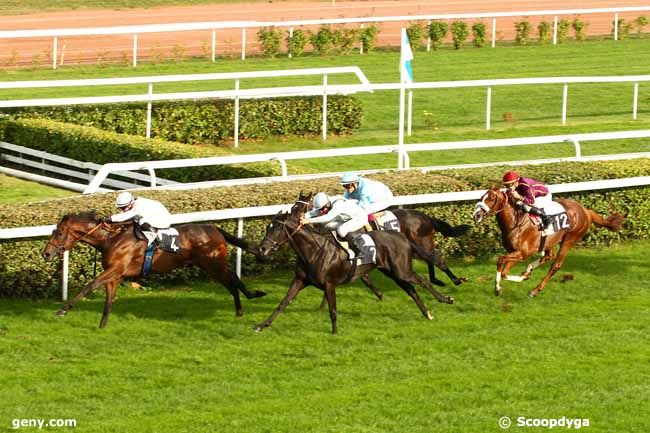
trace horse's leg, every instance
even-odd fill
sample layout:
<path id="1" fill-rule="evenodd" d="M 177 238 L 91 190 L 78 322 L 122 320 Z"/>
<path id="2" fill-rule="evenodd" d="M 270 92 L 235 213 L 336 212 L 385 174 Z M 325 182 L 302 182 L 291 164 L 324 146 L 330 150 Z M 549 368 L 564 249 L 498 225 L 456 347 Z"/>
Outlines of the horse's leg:
<path id="1" fill-rule="evenodd" d="M 497 262 L 497 269 L 495 281 L 495 296 L 499 296 L 502 290 L 500 284 L 502 278 L 507 278 L 508 273 L 511 268 L 518 262 L 522 261 L 524 259 L 523 254 L 519 251 L 515 251 L 500 257 Z"/>
<path id="2" fill-rule="evenodd" d="M 545 286 L 548 282 L 553 276 L 561 267 L 565 258 L 569 251 L 581 238 L 577 238 L 575 239 L 565 239 L 562 243 L 560 247 L 558 252 L 557 257 L 546 276 L 543 279 L 534 289 L 529 292 L 529 297 L 535 297 L 538 293 L 542 291 Z"/>
<path id="3" fill-rule="evenodd" d="M 433 260 L 435 265 L 445 273 L 452 281 L 455 285 L 459 285 L 467 281 L 467 278 L 461 277 L 459 278 L 455 276 L 442 257 L 441 253 L 437 249 L 432 249 L 431 256 Z"/>
<path id="4" fill-rule="evenodd" d="M 122 270 L 115 268 L 109 268 L 96 277 L 93 281 L 84 287 L 73 299 L 69 301 L 60 309 L 55 314 L 59 316 L 63 316 L 67 314 L 68 310 L 78 303 L 82 299 L 85 297 L 96 288 L 107 283 L 109 281 L 113 279 L 119 279 L 122 274 Z"/>
<path id="5" fill-rule="evenodd" d="M 287 293 L 280 303 L 276 308 L 272 314 L 263 322 L 259 324 L 254 327 L 255 331 L 260 332 L 265 328 L 269 327 L 277 316 L 283 311 L 292 300 L 305 286 L 305 281 L 295 276 Z"/>
<path id="6" fill-rule="evenodd" d="M 454 304 L 454 298 L 445 295 L 437 291 L 428 281 L 414 272 L 411 278 L 411 283 L 420 285 L 424 287 L 441 303 Z"/>
<path id="7" fill-rule="evenodd" d="M 330 284 L 326 286 L 325 292 L 325 296 L 327 300 L 332 328 L 332 333 L 335 334 L 337 333 L 337 317 L 336 296 L 335 285 Z"/>
<path id="8" fill-rule="evenodd" d="M 444 282 L 440 280 L 435 277 L 435 267 L 433 263 L 428 258 L 424 258 L 424 259 L 427 264 L 429 276 L 429 279 L 432 284 L 439 286 L 444 286 L 445 284 Z"/>
<path id="9" fill-rule="evenodd" d="M 360 277 L 360 278 L 363 283 L 374 293 L 378 300 L 383 301 L 383 293 L 373 285 L 369 277 L 369 274 L 366 274 Z"/>
<path id="10" fill-rule="evenodd" d="M 527 268 L 521 275 L 525 281 L 526 280 L 529 279 L 531 275 L 533 270 L 546 263 L 552 259 L 554 255 L 553 253 L 553 249 L 543 251 L 542 256 L 528 265 Z"/>
<path id="11" fill-rule="evenodd" d="M 413 285 L 406 281 L 399 278 L 387 269 L 383 269 L 379 268 L 379 270 L 398 284 L 414 301 L 418 307 L 425 318 L 432 321 L 432 316 L 430 312 L 429 312 L 417 293 Z"/>
<path id="12" fill-rule="evenodd" d="M 198 265 L 213 279 L 225 286 L 233 298 L 237 317 L 241 317 L 243 314 L 239 291 L 243 284 L 239 279 L 236 274 L 228 269 L 226 261 L 226 255 L 221 253 L 216 253 L 218 254 L 202 255 L 198 258 Z"/>
<path id="13" fill-rule="evenodd" d="M 112 306 L 120 280 L 112 280 L 105 284 L 106 296 L 104 310 L 99 326 L 100 328 L 104 328 L 107 324 L 108 318 L 112 309 Z"/>

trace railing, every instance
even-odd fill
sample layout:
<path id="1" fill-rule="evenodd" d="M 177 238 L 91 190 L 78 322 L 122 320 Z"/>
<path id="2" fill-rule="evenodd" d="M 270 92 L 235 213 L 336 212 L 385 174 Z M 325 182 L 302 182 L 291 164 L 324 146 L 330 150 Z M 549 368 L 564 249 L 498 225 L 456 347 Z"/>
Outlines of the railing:
<path id="1" fill-rule="evenodd" d="M 284 96 L 322 95 L 323 103 L 322 137 L 325 141 L 327 134 L 327 96 L 333 94 L 346 94 L 361 91 L 372 91 L 368 79 L 358 66 L 340 67 L 265 71 L 157 76 L 122 78 L 70 80 L 21 81 L 13 82 L 0 82 L 0 89 L 18 89 L 97 86 L 148 84 L 148 94 L 90 97 L 7 100 L 0 101 L 0 108 L 39 106 L 50 106 L 137 102 L 147 102 L 146 137 L 150 138 L 152 105 L 154 101 L 199 99 L 204 98 L 226 98 L 234 100 L 234 146 L 238 148 L 239 138 L 239 100 L 247 98 L 266 98 Z M 323 77 L 323 84 L 319 86 L 310 86 L 252 89 L 240 89 L 240 80 L 252 78 L 273 78 L 297 76 L 312 76 L 319 75 Z M 153 84 L 181 82 L 213 81 L 215 80 L 235 80 L 235 89 L 222 91 L 166 93 L 153 94 Z M 361 83 L 356 85 L 328 85 L 328 76 L 336 74 L 354 74 Z"/>
<path id="2" fill-rule="evenodd" d="M 531 16 L 553 16 L 553 44 L 557 44 L 558 16 L 598 14 L 606 13 L 613 14 L 613 39 L 617 41 L 619 32 L 618 23 L 620 13 L 643 12 L 650 11 L 650 6 L 637 7 L 601 8 L 554 10 L 538 10 L 503 12 L 469 13 L 465 14 L 439 14 L 369 17 L 343 18 L 311 20 L 279 21 L 268 21 L 208 22 L 141 25 L 86 28 L 72 28 L 29 30 L 12 30 L 0 31 L 0 39 L 32 38 L 41 37 L 52 37 L 52 66 L 55 70 L 57 66 L 58 38 L 66 36 L 111 35 L 129 34 L 133 35 L 132 54 L 132 65 L 137 67 L 138 34 L 205 30 L 212 32 L 211 57 L 212 61 L 216 61 L 216 31 L 223 29 L 241 29 L 241 57 L 243 61 L 246 56 L 246 29 L 272 26 L 279 27 L 288 27 L 290 32 L 297 26 L 313 26 L 329 24 L 357 24 L 391 22 L 432 21 L 439 20 L 485 19 L 492 19 L 491 34 L 491 47 L 496 47 L 496 38 L 497 18 Z M 427 40 L 427 49 L 430 49 L 431 41 Z"/>
<path id="3" fill-rule="evenodd" d="M 314 178 L 332 176 L 339 173 L 328 173 L 288 176 L 287 161 L 294 160 L 337 157 L 359 155 L 400 154 L 400 145 L 387 145 L 385 146 L 365 146 L 349 148 L 339 148 L 305 151 L 298 151 L 222 157 L 118 163 L 110 163 L 102 166 L 84 191 L 84 195 L 97 192 L 99 187 L 110 173 L 127 170 L 148 170 L 151 177 L 151 187 L 155 188 L 155 170 L 172 168 L 251 163 L 256 162 L 277 161 L 281 167 L 281 178 L 285 180 L 305 178 Z M 421 167 L 422 170 L 467 168 L 477 166 L 531 163 L 545 163 L 565 161 L 620 159 L 628 159 L 644 157 L 650 157 L 650 152 L 604 155 L 583 156 L 581 142 L 619 139 L 650 138 L 650 130 L 578 134 L 486 140 L 407 144 L 401 149 L 404 160 L 403 168 L 411 169 L 409 153 L 413 152 L 504 147 L 538 144 L 547 144 L 567 142 L 573 144 L 575 156 L 538 160 L 512 161 L 430 167 Z M 261 183 L 279 179 L 275 178 L 259 178 L 187 184 L 178 184 L 159 187 L 163 189 L 193 189 L 199 186 L 206 187 L 225 185 L 232 186 L 242 184 Z"/>
<path id="4" fill-rule="evenodd" d="M 231 209 L 172 215 L 172 224 L 238 219 L 238 225 L 237 236 L 243 237 L 244 218 L 261 217 L 273 215 L 281 211 L 288 211 L 291 204 Z M 588 191 L 607 189 L 615 189 L 650 185 L 650 176 L 636 177 L 550 185 L 549 190 L 554 193 Z M 393 205 L 398 206 L 478 200 L 486 190 L 474 190 L 472 191 L 436 193 L 405 196 L 394 197 Z M 42 238 L 50 235 L 56 226 L 52 225 L 43 226 L 0 229 L 0 241 L 8 241 L 33 238 Z M 63 265 L 62 298 L 67 301 L 69 253 L 64 252 Z M 236 270 L 238 275 L 241 275 L 241 250 L 238 248 Z"/>

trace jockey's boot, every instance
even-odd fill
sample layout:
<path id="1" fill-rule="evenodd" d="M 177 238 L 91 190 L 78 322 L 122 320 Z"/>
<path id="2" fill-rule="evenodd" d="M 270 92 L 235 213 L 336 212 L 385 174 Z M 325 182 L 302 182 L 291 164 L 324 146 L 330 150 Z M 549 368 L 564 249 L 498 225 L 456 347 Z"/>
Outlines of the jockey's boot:
<path id="1" fill-rule="evenodd" d="M 349 233 L 345 236 L 344 240 L 348 241 L 349 247 L 355 254 L 355 257 L 360 258 L 363 253 L 363 249 L 364 245 L 363 240 L 360 235 L 360 233 Z"/>
<path id="2" fill-rule="evenodd" d="M 529 212 L 532 214 L 539 216 L 541 219 L 542 224 L 541 229 L 545 229 L 549 225 L 551 221 L 551 217 L 546 214 L 544 210 L 533 206 L 531 206 Z"/>
<path id="3" fill-rule="evenodd" d="M 142 224 L 141 223 L 140 227 L 143 233 L 147 238 L 148 240 L 148 244 L 151 244 L 153 242 L 158 243 L 158 240 L 157 229 L 150 225 L 150 224 L 146 222 Z"/>

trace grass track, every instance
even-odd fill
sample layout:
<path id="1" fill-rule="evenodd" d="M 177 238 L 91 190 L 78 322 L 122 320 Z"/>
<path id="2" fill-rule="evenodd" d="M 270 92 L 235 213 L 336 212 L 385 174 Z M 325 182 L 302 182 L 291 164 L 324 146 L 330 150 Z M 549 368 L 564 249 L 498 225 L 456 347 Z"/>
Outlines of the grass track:
<path id="1" fill-rule="evenodd" d="M 308 287 L 267 332 L 256 334 L 250 328 L 269 314 L 286 291 L 290 275 L 263 276 L 245 281 L 249 287 L 268 290 L 268 297 L 244 302 L 245 316 L 236 320 L 230 297 L 222 287 L 215 291 L 206 283 L 143 292 L 121 288 L 107 329 L 97 330 L 104 299 L 99 293 L 61 320 L 52 316 L 59 303 L 50 301 L 4 300 L 0 305 L 0 349 L 4 363 L 0 378 L 0 429 L 9 429 L 13 418 L 76 418 L 79 432 L 185 432 L 208 431 L 231 432 L 496 432 L 500 416 L 589 418 L 591 432 L 641 432 L 650 429 L 647 387 L 650 377 L 648 335 L 650 328 L 650 299 L 647 295 L 647 241 L 603 249 L 582 249 L 572 252 L 558 277 L 570 272 L 576 279 L 565 283 L 553 279 L 540 297 L 530 301 L 525 295 L 535 282 L 506 283 L 507 295 L 496 299 L 492 294 L 494 260 L 452 263 L 455 272 L 472 280 L 459 288 L 444 288 L 458 300 L 454 306 L 438 304 L 420 290 L 435 319 L 431 323 L 422 318 L 411 300 L 391 283 L 375 275 L 387 298 L 382 304 L 358 285 L 339 289 L 339 335 L 331 336 L 328 314 L 317 310 L 321 291 Z"/>

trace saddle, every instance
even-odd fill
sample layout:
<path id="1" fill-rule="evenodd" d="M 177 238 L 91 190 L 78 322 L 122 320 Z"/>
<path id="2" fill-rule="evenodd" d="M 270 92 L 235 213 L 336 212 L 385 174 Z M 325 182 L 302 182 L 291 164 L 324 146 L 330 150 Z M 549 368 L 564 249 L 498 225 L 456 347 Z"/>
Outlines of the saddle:
<path id="1" fill-rule="evenodd" d="M 154 229 L 156 234 L 156 239 L 150 244 L 148 246 L 145 252 L 145 256 L 142 269 L 142 276 L 146 277 L 150 271 L 152 266 L 153 256 L 155 249 L 158 248 L 168 253 L 177 254 L 180 249 L 179 234 L 177 230 L 173 228 L 166 229 Z M 141 240 L 148 241 L 148 240 L 142 229 L 138 224 L 134 224 L 134 230 L 136 237 Z"/>
<path id="2" fill-rule="evenodd" d="M 368 234 L 363 234 L 355 238 L 356 245 L 360 255 L 356 255 L 354 250 L 350 248 L 349 242 L 339 238 L 335 230 L 331 232 L 336 241 L 346 252 L 348 256 L 348 260 L 357 266 L 367 264 L 376 264 L 376 245 L 373 239 Z"/>
<path id="3" fill-rule="evenodd" d="M 542 223 L 540 217 L 529 213 L 528 215 L 533 223 L 540 227 L 542 237 L 570 228 L 570 223 L 567 212 L 560 203 L 554 201 L 544 207 L 543 210 L 550 218 L 550 224 L 546 227 L 541 227 Z"/>
<path id="4" fill-rule="evenodd" d="M 375 213 L 375 226 L 378 230 L 382 230 L 395 231 L 400 232 L 401 227 L 400 226 L 399 221 L 393 212 L 386 210 L 379 212 Z"/>

